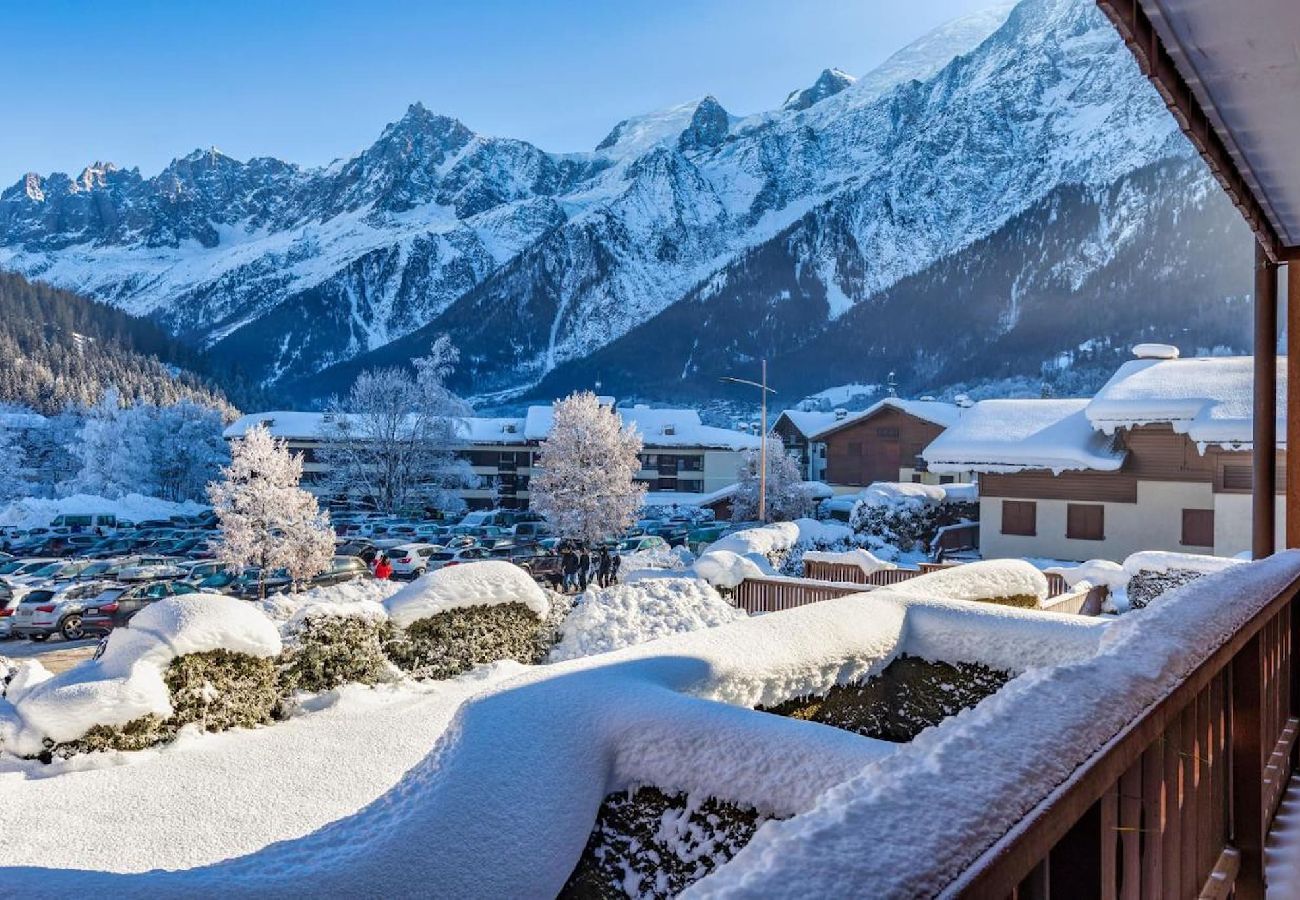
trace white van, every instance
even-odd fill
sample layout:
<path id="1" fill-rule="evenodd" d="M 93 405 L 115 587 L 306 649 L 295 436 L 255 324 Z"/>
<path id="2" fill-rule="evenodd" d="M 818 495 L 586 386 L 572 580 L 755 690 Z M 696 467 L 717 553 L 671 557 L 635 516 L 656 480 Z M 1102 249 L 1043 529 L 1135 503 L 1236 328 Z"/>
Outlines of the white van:
<path id="1" fill-rule="evenodd" d="M 84 533 L 98 530 L 104 532 L 116 531 L 118 527 L 118 522 L 115 514 L 88 514 L 75 513 L 57 515 L 49 525 L 52 529 L 65 531 L 67 533 Z"/>

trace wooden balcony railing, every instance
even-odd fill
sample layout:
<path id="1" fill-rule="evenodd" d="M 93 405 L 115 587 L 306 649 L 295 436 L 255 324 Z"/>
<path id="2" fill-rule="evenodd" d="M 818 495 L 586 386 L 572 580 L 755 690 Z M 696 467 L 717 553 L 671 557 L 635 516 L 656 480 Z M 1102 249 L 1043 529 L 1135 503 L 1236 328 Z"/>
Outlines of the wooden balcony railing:
<path id="1" fill-rule="evenodd" d="M 948 893 L 973 897 L 1051 898 L 1055 897 L 1154 898 L 1234 897 L 1250 900 L 1264 897 L 1263 846 L 1291 772 L 1298 727 L 1294 656 L 1300 617 L 1293 614 L 1294 582 L 1219 646 L 1172 689 L 1087 760 L 959 878 Z"/>

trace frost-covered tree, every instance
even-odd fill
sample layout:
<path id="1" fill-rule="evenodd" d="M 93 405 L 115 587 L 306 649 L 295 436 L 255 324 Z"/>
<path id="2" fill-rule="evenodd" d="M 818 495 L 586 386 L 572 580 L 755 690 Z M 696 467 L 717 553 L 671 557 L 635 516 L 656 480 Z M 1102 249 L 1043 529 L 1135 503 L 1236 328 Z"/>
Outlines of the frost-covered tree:
<path id="1" fill-rule="evenodd" d="M 458 490 L 478 484 L 469 463 L 455 453 L 464 419 L 472 410 L 445 386 L 459 353 L 444 334 L 434 342 L 429 356 L 414 360 L 415 374 L 397 368 L 363 371 L 344 400 L 332 403 L 323 429 L 326 440 L 320 455 L 329 468 L 328 488 L 336 495 L 370 502 L 377 510 L 392 513 L 416 507 L 428 507 L 456 513 L 465 507 Z"/>
<path id="2" fill-rule="evenodd" d="M 162 498 L 177 501 L 202 499 L 205 495 L 206 485 L 217 477 L 221 467 L 229 458 L 228 448 L 222 435 L 223 423 L 221 411 L 186 400 L 174 404 L 155 408 L 154 425 L 157 438 L 153 441 L 155 478 Z"/>
<path id="3" fill-rule="evenodd" d="M 159 491 L 154 463 L 154 433 L 147 416 L 141 407 L 124 407 L 116 388 L 109 388 L 104 393 L 98 404 L 88 410 L 71 450 L 80 463 L 76 477 L 62 487 L 65 493 L 84 493 L 114 498 L 130 493 L 156 495 Z"/>
<path id="4" fill-rule="evenodd" d="M 531 507 L 545 516 L 560 536 L 590 543 L 619 534 L 634 522 L 646 488 L 633 480 L 640 467 L 641 438 L 634 427 L 623 427 L 621 419 L 610 407 L 602 406 L 594 392 L 577 392 L 554 404 L 554 421 L 548 436 L 538 448 L 538 467 L 529 485 Z"/>
<path id="5" fill-rule="evenodd" d="M 767 451 L 766 512 L 769 521 L 787 521 L 811 515 L 815 505 L 813 497 L 803 482 L 798 462 L 785 452 L 781 440 L 769 436 Z M 759 516 L 759 508 L 761 455 L 759 449 L 746 452 L 738 473 L 738 488 L 732 498 L 732 519 L 737 522 L 756 520 Z"/>
<path id="6" fill-rule="evenodd" d="M 7 423 L 4 416 L 0 415 L 0 503 L 33 495 L 37 491 L 36 474 L 30 463 L 28 449 L 20 438 L 18 430 Z"/>
<path id="7" fill-rule="evenodd" d="M 303 467 L 300 457 L 290 452 L 285 443 L 274 439 L 264 427 L 257 426 L 232 445 L 230 465 L 221 469 L 223 480 L 209 485 L 208 493 L 221 528 L 217 546 L 217 559 L 233 571 L 253 564 L 259 571 L 259 597 L 265 597 L 265 578 L 276 569 L 285 568 L 296 583 L 328 569 L 335 547 L 328 514 L 320 510 L 314 496 L 299 486 Z"/>

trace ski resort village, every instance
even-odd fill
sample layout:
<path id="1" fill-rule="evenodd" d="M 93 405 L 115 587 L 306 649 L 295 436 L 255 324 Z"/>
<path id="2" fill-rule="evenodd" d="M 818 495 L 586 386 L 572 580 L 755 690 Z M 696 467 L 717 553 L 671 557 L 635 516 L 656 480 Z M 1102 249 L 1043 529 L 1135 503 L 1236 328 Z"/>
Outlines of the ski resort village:
<path id="1" fill-rule="evenodd" d="M 23 85 L 22 126 L 0 137 L 0 195 L 0 898 L 170 897 L 704 898 L 1300 898 L 1300 453 L 1300 273 L 1300 5 L 1272 0 L 944 0 L 929 4 L 640 4 L 402 4 L 163 8 L 118 0 L 90 28 L 66 7 L 0 9 L 10 85 Z M 50 71 L 49 34 L 65 35 L 67 71 Z M 197 136 L 232 143 L 171 158 Z"/>

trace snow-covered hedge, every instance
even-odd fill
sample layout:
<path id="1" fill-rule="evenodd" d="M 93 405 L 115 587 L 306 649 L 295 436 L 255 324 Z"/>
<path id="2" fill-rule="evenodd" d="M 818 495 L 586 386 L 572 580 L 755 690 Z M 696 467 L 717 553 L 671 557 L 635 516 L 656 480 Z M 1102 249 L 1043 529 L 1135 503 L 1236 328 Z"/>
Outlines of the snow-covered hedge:
<path id="1" fill-rule="evenodd" d="M 523 569 L 503 561 L 485 561 L 445 568 L 419 578 L 387 599 L 384 605 L 397 631 L 384 648 L 389 660 L 416 678 L 451 678 L 479 664 L 505 659 L 528 663 L 541 662 L 553 644 L 559 623 L 551 598 Z"/>
<path id="2" fill-rule="evenodd" d="M 272 691 L 266 717 L 274 705 L 275 670 L 270 660 L 281 652 L 281 638 L 274 624 L 252 605 L 227 596 L 194 594 L 153 603 L 135 616 L 130 627 L 112 632 L 101 657 L 52 676 L 36 661 L 27 661 L 12 679 L 6 697 L 7 707 L 0 711 L 0 745 L 21 756 L 36 756 L 56 746 L 75 742 L 97 727 L 123 730 L 123 742 L 132 747 L 146 740 L 156 742 L 189 722 L 221 728 L 229 721 L 264 720 L 263 713 L 244 706 L 266 697 L 267 677 Z M 116 739 L 109 731 L 100 731 L 94 743 L 112 747 Z M 223 687 L 236 693 L 229 708 L 215 695 Z M 190 656 L 203 657 L 203 662 L 183 662 Z"/>
<path id="3" fill-rule="evenodd" d="M 876 482 L 861 492 L 850 515 L 850 527 L 876 546 L 887 545 L 906 550 L 929 547 L 939 530 L 945 526 L 979 520 L 978 501 L 968 485 L 939 486 L 910 483 Z"/>
<path id="4" fill-rule="evenodd" d="M 1040 606 L 1048 596 L 1049 588 L 1046 577 L 1040 570 L 1024 560 L 1005 559 L 979 561 L 938 570 L 889 587 L 891 592 L 925 597 L 984 602 L 1019 607 L 1032 608 Z"/>
<path id="5" fill-rule="evenodd" d="M 1158 596 L 1207 574 L 1212 574 L 1243 563 L 1239 559 L 1164 551 L 1141 551 L 1130 555 L 1122 564 L 1108 560 L 1094 559 L 1075 566 L 1055 566 L 1045 571 L 1061 575 L 1072 588 L 1081 585 L 1105 586 L 1109 589 L 1108 609 L 1117 612 L 1143 608 Z"/>
<path id="6" fill-rule="evenodd" d="M 789 522 L 774 523 L 734 532 L 709 545 L 701 554 L 692 568 L 695 575 L 722 589 L 731 589 L 747 577 L 778 573 L 797 574 L 803 553 L 809 550 L 844 550 L 849 548 L 853 537 L 851 529 L 837 523 L 802 518 Z"/>
<path id="7" fill-rule="evenodd" d="M 350 603 L 312 603 L 297 610 L 284 628 L 287 639 L 280 670 L 282 690 L 286 693 L 298 690 L 317 692 L 332 689 L 346 683 L 374 684 L 391 677 L 392 667 L 384 653 L 385 646 L 393 639 L 393 627 L 383 606 L 373 601 L 364 600 Z"/>
<path id="8" fill-rule="evenodd" d="M 557 661 L 611 651 L 676 633 L 708 628 L 745 618 L 746 614 L 726 601 L 705 581 L 691 577 L 648 578 L 602 590 L 589 591 L 563 622 L 561 640 L 551 651 L 550 660 Z"/>

